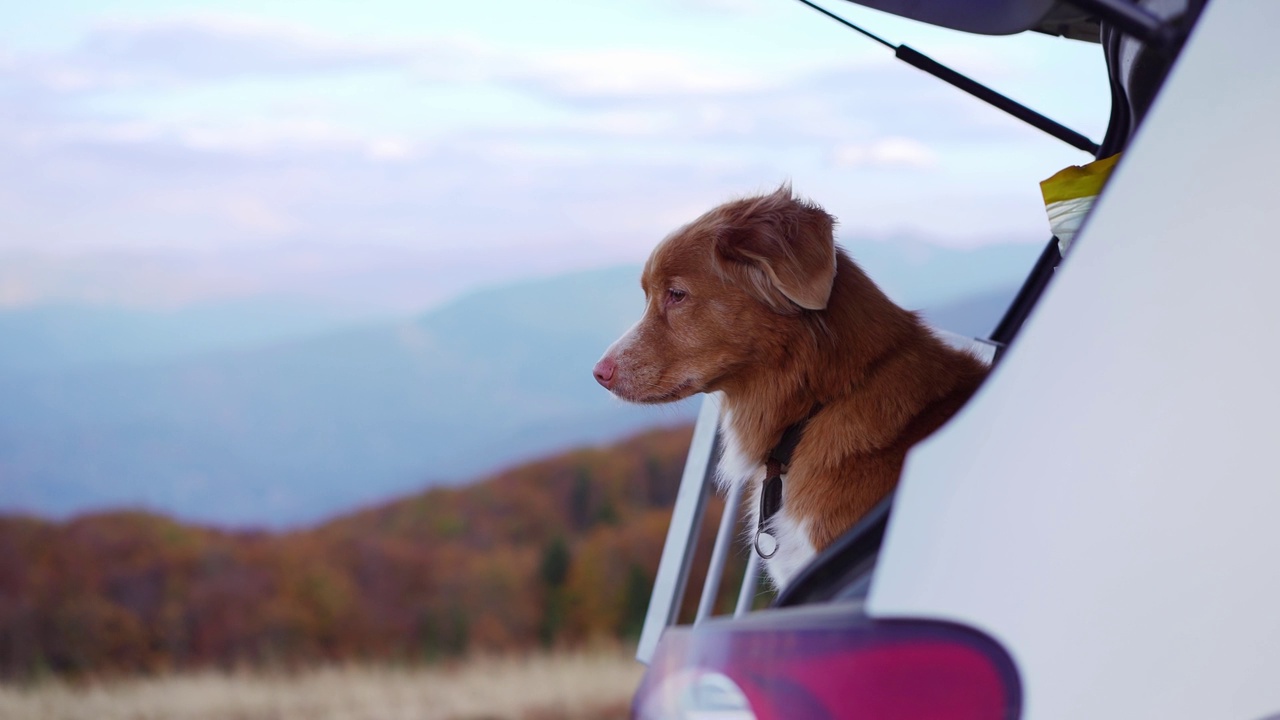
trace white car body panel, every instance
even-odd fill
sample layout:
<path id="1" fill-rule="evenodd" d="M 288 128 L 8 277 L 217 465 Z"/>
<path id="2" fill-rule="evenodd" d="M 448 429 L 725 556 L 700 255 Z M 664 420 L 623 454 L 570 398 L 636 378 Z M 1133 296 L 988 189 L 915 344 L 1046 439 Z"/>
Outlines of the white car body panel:
<path id="1" fill-rule="evenodd" d="M 1024 718 L 1260 718 L 1280 713 L 1280 306 L 1280 47 L 1280 2 L 1273 0 L 1211 0 L 1154 107 L 1053 284 L 992 378 L 955 421 L 911 453 L 867 602 L 872 617 L 942 619 L 987 632 L 1013 655 L 1023 681 Z"/>

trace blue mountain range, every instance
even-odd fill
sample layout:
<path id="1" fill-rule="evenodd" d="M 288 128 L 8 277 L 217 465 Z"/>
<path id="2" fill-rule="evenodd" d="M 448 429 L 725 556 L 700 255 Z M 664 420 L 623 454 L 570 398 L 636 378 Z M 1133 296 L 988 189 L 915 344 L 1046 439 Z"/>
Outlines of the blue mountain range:
<path id="1" fill-rule="evenodd" d="M 576 445 L 607 442 L 644 428 L 688 421 L 696 411 L 696 401 L 661 408 L 623 405 L 595 384 L 590 369 L 605 348 L 639 316 L 643 303 L 634 266 L 535 280 L 475 292 L 412 319 L 361 322 L 279 301 L 246 302 L 165 313 L 95 307 L 33 307 L 0 312 L 0 510 L 62 517 L 97 508 L 140 507 L 195 521 L 238 527 L 289 528 L 435 484 L 461 482 L 514 463 Z M 1039 250 L 1035 246 L 1003 245 L 967 251 L 868 241 L 850 251 L 892 296 L 941 326 L 966 334 L 985 334 L 992 327 Z"/>

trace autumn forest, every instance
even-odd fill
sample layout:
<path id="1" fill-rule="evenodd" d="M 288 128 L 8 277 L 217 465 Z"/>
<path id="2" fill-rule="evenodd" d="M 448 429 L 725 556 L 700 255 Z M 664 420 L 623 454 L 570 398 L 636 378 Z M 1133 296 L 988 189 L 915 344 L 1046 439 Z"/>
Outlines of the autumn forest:
<path id="1" fill-rule="evenodd" d="M 89 515 L 58 523 L 30 517 L 0 517 L 0 678 L 16 679 L 46 676 L 97 676 L 242 666 L 295 667 L 344 659 L 426 663 L 474 653 L 582 646 L 598 639 L 634 639 L 641 627 L 691 433 L 688 427 L 649 432 L 612 447 L 579 450 L 515 468 L 466 486 L 433 489 L 304 529 L 279 533 L 232 531 L 188 525 L 152 513 L 118 512 Z M 702 554 L 708 552 L 713 523 L 703 527 Z"/>

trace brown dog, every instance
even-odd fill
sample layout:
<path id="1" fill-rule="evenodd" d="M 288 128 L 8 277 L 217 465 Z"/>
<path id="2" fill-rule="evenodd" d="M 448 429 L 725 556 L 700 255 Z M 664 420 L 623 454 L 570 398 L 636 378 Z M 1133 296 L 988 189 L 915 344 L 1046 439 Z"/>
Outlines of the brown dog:
<path id="1" fill-rule="evenodd" d="M 645 266 L 640 280 L 648 302 L 642 320 L 610 347 L 594 369 L 598 382 L 622 399 L 639 403 L 666 403 L 700 392 L 723 392 L 722 436 L 725 450 L 718 470 L 722 483 L 748 483 L 754 498 L 752 528 L 756 528 L 767 460 L 791 425 L 803 427 L 781 484 L 781 509 L 767 518 L 765 533 L 777 546 L 757 549 L 769 557 L 766 566 L 773 581 L 781 587 L 820 550 L 849 528 L 896 485 L 907 450 L 946 421 L 964 404 L 987 375 L 984 363 L 939 341 L 913 313 L 896 306 L 834 243 L 832 217 L 817 206 L 797 199 L 786 185 L 773 194 L 725 203 L 673 233 L 656 247 Z"/>

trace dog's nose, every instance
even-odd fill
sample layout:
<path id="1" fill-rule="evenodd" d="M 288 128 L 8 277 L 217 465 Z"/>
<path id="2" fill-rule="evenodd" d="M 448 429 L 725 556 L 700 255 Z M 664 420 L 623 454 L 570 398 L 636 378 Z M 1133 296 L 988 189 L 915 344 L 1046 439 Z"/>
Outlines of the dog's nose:
<path id="1" fill-rule="evenodd" d="M 599 361 L 595 366 L 594 371 L 594 377 L 604 388 L 609 389 L 613 380 L 616 368 L 616 362 L 611 358 L 607 356 Z"/>

